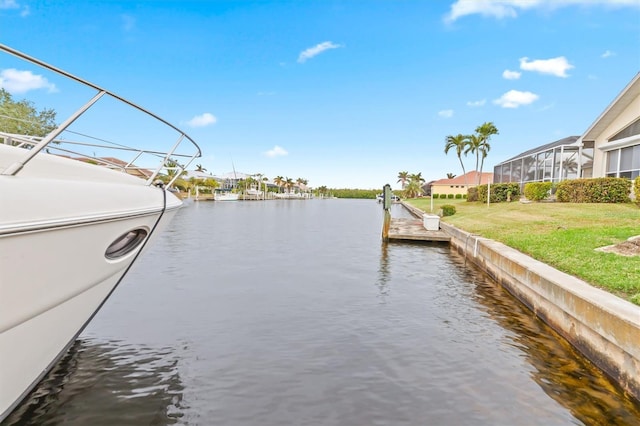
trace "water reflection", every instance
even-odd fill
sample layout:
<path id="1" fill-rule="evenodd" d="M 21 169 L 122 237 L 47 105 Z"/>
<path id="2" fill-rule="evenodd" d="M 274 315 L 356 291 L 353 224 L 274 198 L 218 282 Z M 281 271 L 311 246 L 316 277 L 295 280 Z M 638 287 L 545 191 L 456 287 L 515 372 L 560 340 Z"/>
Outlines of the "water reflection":
<path id="1" fill-rule="evenodd" d="M 507 332 L 502 339 L 503 343 L 521 351 L 526 361 L 533 367 L 530 373 L 531 378 L 555 401 L 569 410 L 575 418 L 587 425 L 640 425 L 640 407 L 631 398 L 626 398 L 623 390 L 565 340 L 531 312 L 527 307 L 519 302 L 502 287 L 480 271 L 476 266 L 467 262 L 456 252 L 452 251 L 452 262 L 458 265 L 465 280 L 473 285 L 472 299 L 485 309 L 487 315 L 503 327 Z"/>
<path id="2" fill-rule="evenodd" d="M 76 341 L 67 354 L 17 409 L 2 424 L 12 425 L 161 425 L 178 423 L 183 415 L 183 387 L 177 369 L 178 359 L 170 348 L 156 349 L 125 344 L 115 341 L 103 343 L 86 339 Z"/>
<path id="3" fill-rule="evenodd" d="M 388 247 L 388 243 L 382 243 L 381 250 L 380 261 L 380 265 L 378 271 L 378 275 L 377 286 L 379 291 L 379 295 L 381 299 L 381 303 L 385 303 L 385 298 L 389 293 L 389 289 L 388 285 L 390 277 L 390 269 Z"/>
<path id="4" fill-rule="evenodd" d="M 83 340 L 9 421 L 13 424 L 121 424 L 272 425 L 499 425 L 638 424 L 638 408 L 618 389 L 488 277 L 445 245 L 381 244 L 382 208 L 372 200 L 314 200 L 307 202 L 196 203 L 180 211 L 169 232 L 141 259 L 84 334 Z"/>

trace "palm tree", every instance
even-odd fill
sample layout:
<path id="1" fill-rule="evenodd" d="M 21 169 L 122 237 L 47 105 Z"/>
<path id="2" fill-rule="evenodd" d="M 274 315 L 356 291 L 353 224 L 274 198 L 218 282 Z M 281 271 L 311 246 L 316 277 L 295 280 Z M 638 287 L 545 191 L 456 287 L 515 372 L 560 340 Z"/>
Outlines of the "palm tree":
<path id="1" fill-rule="evenodd" d="M 480 179 L 482 172 L 484 160 L 488 154 L 490 150 L 489 139 L 490 141 L 491 136 L 500 134 L 493 122 L 486 122 L 476 128 L 476 133 L 481 137 L 482 143 L 479 149 L 481 153 L 481 160 L 478 179 Z"/>
<path id="2" fill-rule="evenodd" d="M 398 181 L 396 182 L 401 182 L 402 184 L 402 189 L 404 190 L 406 183 L 409 178 L 409 174 L 407 171 L 403 171 L 398 173 Z"/>
<path id="3" fill-rule="evenodd" d="M 476 173 L 477 185 L 481 184 L 480 183 L 480 179 L 478 177 L 478 172 L 480 160 L 480 155 L 482 143 L 483 143 L 481 138 L 478 134 L 474 134 L 467 137 L 468 139 L 468 143 L 466 148 L 464 154 L 471 153 L 476 155 L 476 162 L 475 169 Z"/>
<path id="4" fill-rule="evenodd" d="M 457 176 L 453 173 L 447 173 L 447 179 L 452 179 L 456 177 Z"/>
<path id="5" fill-rule="evenodd" d="M 199 165 L 196 165 L 196 169 L 194 169 L 198 172 L 203 172 L 207 170 L 208 169 L 204 168 L 201 164 L 197 164 Z"/>
<path id="6" fill-rule="evenodd" d="M 417 181 L 420 185 L 425 182 L 425 180 L 422 176 L 422 173 L 420 172 L 416 174 L 411 174 L 409 177 L 410 181 Z"/>
<path id="7" fill-rule="evenodd" d="M 404 190 L 404 196 L 407 198 L 414 198 L 422 193 L 422 185 L 425 181 L 423 177 L 422 179 L 421 172 L 416 174 L 412 174 L 408 176 L 410 182 L 406 186 Z"/>
<path id="8" fill-rule="evenodd" d="M 308 190 L 306 187 L 308 183 L 308 180 L 303 178 L 297 178 L 296 181 L 296 183 L 302 194 L 303 185 L 305 190 L 304 192 L 307 192 Z"/>
<path id="9" fill-rule="evenodd" d="M 421 192 L 422 194 L 422 189 L 420 183 L 420 181 L 416 180 L 410 180 L 403 191 L 403 193 L 404 197 L 409 198 L 413 198 L 417 197 Z"/>
<path id="10" fill-rule="evenodd" d="M 465 187 L 469 188 L 468 187 L 466 179 L 466 171 L 463 162 L 461 158 L 464 151 L 466 157 L 466 148 L 468 144 L 468 137 L 459 133 L 458 135 L 454 136 L 450 135 L 446 137 L 446 142 L 444 151 L 446 155 L 450 149 L 455 147 L 457 156 L 458 156 L 463 172 L 465 183 Z"/>
<path id="11" fill-rule="evenodd" d="M 284 184 L 285 188 L 287 189 L 287 193 L 289 193 L 291 192 L 291 188 L 294 186 L 294 182 L 292 178 L 286 177 Z"/>
<path id="12" fill-rule="evenodd" d="M 276 176 L 278 177 L 274 178 L 274 183 L 278 186 L 279 190 L 278 192 L 280 192 L 280 188 L 284 185 L 285 181 L 283 177 L 281 176 Z"/>
<path id="13" fill-rule="evenodd" d="M 293 179 L 289 178 L 291 177 L 286 177 L 284 180 L 284 187 L 288 195 L 289 194 L 290 194 L 294 184 Z"/>

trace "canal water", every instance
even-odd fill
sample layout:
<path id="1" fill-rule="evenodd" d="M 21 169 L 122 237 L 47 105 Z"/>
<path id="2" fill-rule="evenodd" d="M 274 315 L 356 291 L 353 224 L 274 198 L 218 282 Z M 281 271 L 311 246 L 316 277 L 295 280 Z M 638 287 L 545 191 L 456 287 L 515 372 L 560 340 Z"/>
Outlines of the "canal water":
<path id="1" fill-rule="evenodd" d="M 13 425 L 231 425 L 640 425 L 640 407 L 571 347 L 496 284 L 444 244 L 381 244 L 383 209 L 373 200 L 329 200 L 235 202 L 193 202 L 182 208 L 170 226 L 140 260 L 65 357 L 5 423 Z M 391 216 L 407 215 L 401 206 L 395 205 Z"/>

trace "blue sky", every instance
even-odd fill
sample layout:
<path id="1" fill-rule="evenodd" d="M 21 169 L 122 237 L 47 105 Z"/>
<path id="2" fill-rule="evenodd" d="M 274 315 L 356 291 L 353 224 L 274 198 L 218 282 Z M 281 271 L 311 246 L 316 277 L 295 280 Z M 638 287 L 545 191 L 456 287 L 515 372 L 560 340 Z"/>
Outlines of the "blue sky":
<path id="1" fill-rule="evenodd" d="M 484 170 L 527 149 L 571 135 L 581 135 L 640 70 L 640 0 L 490 0 L 210 1 L 52 1 L 0 0 L 0 42 L 50 63 L 132 100 L 184 129 L 203 149 L 203 158 L 197 161 L 215 175 L 236 171 L 306 179 L 311 187 L 381 188 L 386 182 L 399 189 L 398 172 L 420 173 L 428 181 L 445 177 L 447 173 L 462 174 L 456 154 L 443 154 L 446 135 L 468 134 L 485 121 L 493 121 L 501 134 L 494 136 Z M 33 100 L 38 108 L 50 107 L 65 92 L 48 90 L 54 82 L 39 80 L 13 96 Z M 8 64 L 0 62 L 0 86 L 13 88 Z M 465 159 L 466 169 L 474 169 L 474 159 Z"/>

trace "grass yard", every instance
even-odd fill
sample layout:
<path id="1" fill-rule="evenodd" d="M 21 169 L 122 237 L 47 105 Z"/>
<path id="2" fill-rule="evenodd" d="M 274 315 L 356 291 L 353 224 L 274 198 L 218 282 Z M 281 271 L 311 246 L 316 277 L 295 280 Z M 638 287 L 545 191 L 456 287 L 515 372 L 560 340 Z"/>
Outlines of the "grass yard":
<path id="1" fill-rule="evenodd" d="M 438 198 L 434 203 L 434 213 L 445 203 L 456 206 L 456 215 L 441 218 L 442 220 L 468 232 L 498 241 L 529 255 L 560 270 L 580 278 L 594 285 L 640 305 L 640 256 L 630 257 L 596 251 L 596 248 L 620 243 L 630 237 L 640 235 L 640 208 L 634 204 L 522 203 L 518 202 L 490 204 Z M 410 204 L 426 212 L 431 212 L 431 200 L 427 198 L 405 200 Z"/>

